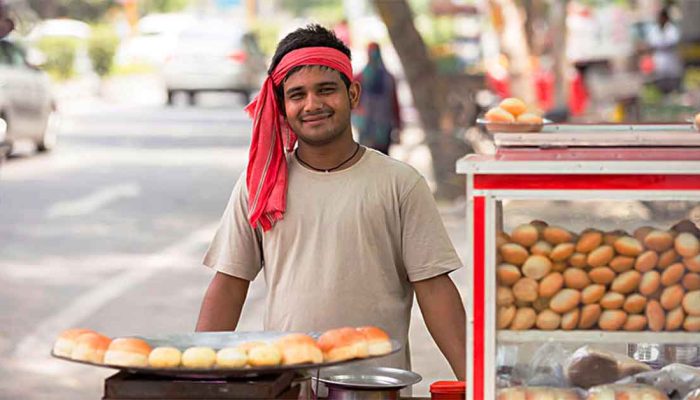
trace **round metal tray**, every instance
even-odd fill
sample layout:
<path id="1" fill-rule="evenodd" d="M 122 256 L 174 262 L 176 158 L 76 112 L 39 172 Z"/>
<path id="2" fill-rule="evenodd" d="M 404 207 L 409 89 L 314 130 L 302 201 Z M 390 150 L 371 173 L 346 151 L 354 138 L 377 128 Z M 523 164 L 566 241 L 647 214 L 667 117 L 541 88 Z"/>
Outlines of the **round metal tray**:
<path id="1" fill-rule="evenodd" d="M 335 366 L 337 367 L 326 368 L 321 371 L 321 375 L 318 380 L 329 386 L 339 387 L 349 389 L 372 390 L 382 390 L 399 389 L 416 384 L 422 380 L 421 376 L 411 371 L 393 368 L 383 367 L 351 366 Z"/>
<path id="2" fill-rule="evenodd" d="M 178 367 L 174 368 L 130 367 L 76 360 L 51 353 L 53 357 L 77 363 L 99 367 L 111 368 L 135 373 L 194 379 L 214 379 L 228 377 L 251 377 L 265 375 L 277 374 L 288 371 L 294 371 L 311 370 L 347 364 L 381 357 L 398 352 L 402 347 L 398 340 L 390 340 L 392 347 L 391 352 L 381 356 L 333 362 L 328 362 L 313 364 L 300 364 L 259 367 L 227 368 L 195 369 Z M 267 332 L 202 332 L 161 335 L 144 337 L 139 335 L 138 338 L 145 340 L 152 347 L 168 346 L 177 348 L 183 351 L 189 347 L 200 346 L 207 346 L 216 350 L 226 347 L 235 347 L 245 342 L 258 341 L 271 343 L 291 332 Z M 313 338 L 318 338 L 319 333 L 309 333 Z"/>

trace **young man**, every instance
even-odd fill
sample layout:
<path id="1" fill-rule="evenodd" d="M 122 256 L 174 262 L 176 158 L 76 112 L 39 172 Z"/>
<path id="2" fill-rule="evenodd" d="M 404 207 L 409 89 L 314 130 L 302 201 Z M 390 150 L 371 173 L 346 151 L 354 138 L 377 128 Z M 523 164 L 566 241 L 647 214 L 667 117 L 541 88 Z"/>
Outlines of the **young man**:
<path id="1" fill-rule="evenodd" d="M 268 288 L 263 329 L 279 331 L 318 331 L 345 326 L 376 325 L 404 344 L 404 351 L 377 361 L 383 365 L 411 368 L 407 338 L 414 290 L 429 330 L 459 379 L 465 377 L 465 313 L 457 290 L 447 274 L 461 266 L 444 228 L 430 191 L 423 177 L 411 167 L 353 142 L 349 113 L 359 102 L 361 87 L 352 78 L 349 49 L 329 31 L 316 24 L 293 32 L 281 41 L 273 58 L 268 78 L 256 100 L 247 108 L 254 118 L 252 143 L 247 171 L 237 183 L 214 239 L 204 259 L 204 264 L 217 271 L 205 295 L 197 326 L 198 331 L 235 330 L 250 283 L 262 269 Z M 292 151 L 298 137 L 298 148 Z"/>

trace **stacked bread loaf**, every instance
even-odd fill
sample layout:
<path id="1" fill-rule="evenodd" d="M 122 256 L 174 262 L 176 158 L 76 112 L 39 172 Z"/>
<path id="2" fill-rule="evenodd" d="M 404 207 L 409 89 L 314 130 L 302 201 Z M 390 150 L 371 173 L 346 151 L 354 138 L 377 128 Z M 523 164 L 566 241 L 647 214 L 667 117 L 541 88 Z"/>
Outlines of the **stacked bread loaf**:
<path id="1" fill-rule="evenodd" d="M 253 341 L 219 349 L 203 346 L 188 347 L 184 351 L 170 346 L 152 348 L 145 340 L 137 338 L 118 338 L 113 340 L 89 329 L 70 329 L 63 332 L 57 339 L 52 352 L 58 356 L 99 364 L 128 367 L 175 368 L 200 369 L 260 367 L 283 365 L 315 364 L 384 355 L 392 352 L 392 345 L 386 332 L 376 327 L 332 329 L 324 333 L 317 341 L 309 335 L 297 333 L 286 335 L 272 342 Z"/>
<path id="2" fill-rule="evenodd" d="M 604 232 L 596 229 L 587 229 L 577 235 L 562 227 L 550 226 L 541 220 L 515 227 L 510 234 L 499 232 L 497 236 L 497 323 L 499 329 L 524 330 L 532 329 L 551 330 L 598 329 L 608 331 L 624 330 L 629 331 L 700 331 L 700 242 L 697 229 L 690 221 L 684 221 L 667 230 L 641 226 L 631 234 L 623 231 Z"/>
<path id="3" fill-rule="evenodd" d="M 667 400 L 670 398 L 661 391 L 651 386 L 636 384 L 628 384 L 626 385 L 606 385 L 594 387 L 589 390 L 585 393 L 570 389 L 542 387 L 515 387 L 498 390 L 497 400 L 609 400 Z"/>

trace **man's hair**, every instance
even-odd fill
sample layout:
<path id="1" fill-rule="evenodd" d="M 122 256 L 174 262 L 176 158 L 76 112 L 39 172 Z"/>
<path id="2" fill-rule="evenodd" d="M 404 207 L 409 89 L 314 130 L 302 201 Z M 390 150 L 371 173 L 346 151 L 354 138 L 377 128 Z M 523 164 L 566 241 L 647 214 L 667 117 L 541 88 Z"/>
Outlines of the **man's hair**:
<path id="1" fill-rule="evenodd" d="M 351 50 L 331 31 L 318 24 L 311 24 L 304 27 L 300 28 L 289 34 L 280 41 L 271 62 L 268 72 L 271 75 L 284 56 L 291 51 L 307 47 L 329 47 L 340 51 L 351 58 Z M 296 72 L 307 66 L 297 66 L 289 71 L 283 81 Z M 278 100 L 283 103 L 283 95 L 282 84 L 276 90 Z M 344 74 L 338 73 L 348 89 L 351 82 Z"/>

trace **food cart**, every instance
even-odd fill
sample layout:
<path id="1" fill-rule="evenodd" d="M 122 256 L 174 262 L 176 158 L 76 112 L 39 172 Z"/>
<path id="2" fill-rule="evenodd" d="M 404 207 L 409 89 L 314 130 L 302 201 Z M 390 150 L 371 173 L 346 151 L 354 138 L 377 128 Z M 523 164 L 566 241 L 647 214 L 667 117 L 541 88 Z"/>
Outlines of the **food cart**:
<path id="1" fill-rule="evenodd" d="M 681 231 L 697 236 L 700 216 L 700 135 L 691 124 L 650 125 L 547 125 L 538 133 L 492 133 L 496 149 L 495 154 L 469 154 L 457 162 L 457 172 L 466 175 L 468 244 L 470 275 L 467 297 L 467 399 L 495 399 L 502 373 L 517 364 L 528 365 L 539 345 L 557 342 L 570 349 L 589 343 L 634 356 L 657 367 L 672 361 L 700 362 L 697 352 L 700 341 L 694 316 L 687 325 L 657 326 L 628 327 L 620 323 L 599 320 L 586 329 L 581 328 L 581 310 L 585 303 L 577 301 L 575 307 L 558 308 L 562 312 L 553 324 L 524 321 L 552 306 L 555 296 L 530 302 L 507 297 L 516 290 L 499 280 L 502 264 L 516 264 L 516 278 L 524 279 L 526 268 L 541 284 L 544 274 L 553 271 L 566 275 L 566 269 L 574 268 L 570 263 L 571 255 L 553 262 L 545 272 L 539 272 L 537 266 L 524 267 L 525 261 L 504 260 L 503 244 L 515 241 L 515 230 L 522 225 L 536 226 L 542 244 L 525 246 L 528 258 L 536 254 L 548 255 L 557 244 L 567 243 L 577 252 L 577 243 L 587 232 L 600 232 L 602 239 L 599 245 L 613 248 L 613 257 L 621 256 L 620 261 L 639 257 L 639 251 L 649 252 L 642 235 L 653 228 L 677 235 Z M 620 253 L 613 242 L 623 236 L 634 238 L 638 233 L 643 248 L 626 255 Z M 510 304 L 517 310 L 529 307 L 513 330 L 514 320 L 505 321 L 499 305 Z M 562 228 L 572 236 L 564 239 L 541 240 L 545 226 Z M 615 279 L 628 270 L 630 276 L 644 275 L 631 264 L 614 271 Z M 679 358 L 674 360 L 657 349 L 665 345 L 677 351 Z M 587 285 L 591 285 L 591 265 L 579 265 Z M 574 273 L 559 287 L 566 288 L 578 285 Z M 613 292 L 610 280 L 601 282 L 605 292 Z M 678 281 L 670 278 L 668 284 L 680 285 L 684 293 L 691 292 Z M 683 264 L 684 259 L 676 253 L 671 262 Z M 697 274 L 687 265 L 681 268 L 685 274 Z M 639 292 L 638 286 L 623 295 L 628 297 Z M 612 261 L 608 259 L 596 266 L 608 268 Z M 660 298 L 658 289 L 645 302 Z M 646 354 L 634 354 L 634 348 L 647 350 Z M 663 274 L 656 262 L 652 269 Z M 690 319 L 688 312 L 675 311 Z M 578 286 L 575 290 L 581 293 L 586 288 Z M 572 323 L 572 314 L 576 314 L 577 323 Z M 626 317 L 635 313 L 622 311 Z M 513 348 L 520 351 L 508 355 Z M 682 350 L 687 359 L 680 358 Z"/>

